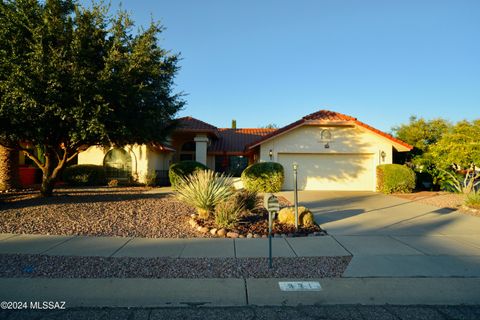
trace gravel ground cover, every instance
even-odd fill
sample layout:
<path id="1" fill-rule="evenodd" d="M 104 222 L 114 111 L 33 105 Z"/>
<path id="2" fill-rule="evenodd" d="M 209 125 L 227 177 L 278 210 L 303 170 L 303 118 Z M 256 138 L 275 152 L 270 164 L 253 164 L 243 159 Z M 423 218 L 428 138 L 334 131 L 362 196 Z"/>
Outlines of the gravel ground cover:
<path id="1" fill-rule="evenodd" d="M 463 205 L 466 197 L 464 194 L 460 194 L 445 192 L 423 191 L 407 194 L 394 194 L 394 196 L 434 206 L 441 208 L 446 208 L 459 211 L 465 213 L 472 215 L 480 216 L 480 210 L 471 209 Z"/>
<path id="2" fill-rule="evenodd" d="M 285 258 L 273 258 L 273 268 L 269 270 L 267 258 L 172 258 L 90 257 L 60 256 L 9 254 L 1 254 L 0 259 L 0 277 L 23 277 L 72 278 L 272 278 L 281 278 L 285 277 L 300 278 L 306 278 L 341 277 L 351 259 L 351 256 L 333 257 L 307 257 Z"/>
<path id="3" fill-rule="evenodd" d="M 41 198 L 35 192 L 3 193 L 0 197 L 0 233 L 13 233 L 106 236 L 141 237 L 156 238 L 175 238 L 198 237 L 199 233 L 189 227 L 187 221 L 195 210 L 189 206 L 176 200 L 171 194 L 154 194 L 144 193 L 149 188 L 139 187 L 132 188 L 59 189 L 55 192 L 55 196 L 50 198 Z M 209 237 L 208 234 L 201 237 Z"/>

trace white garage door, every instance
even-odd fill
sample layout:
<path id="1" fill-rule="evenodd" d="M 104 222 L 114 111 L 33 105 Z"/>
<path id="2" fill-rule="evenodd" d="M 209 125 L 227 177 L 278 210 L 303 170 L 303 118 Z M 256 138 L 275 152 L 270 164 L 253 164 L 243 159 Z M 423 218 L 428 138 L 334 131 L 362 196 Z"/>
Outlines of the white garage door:
<path id="1" fill-rule="evenodd" d="M 278 153 L 278 162 L 283 165 L 285 172 L 285 182 L 283 186 L 284 190 L 293 190 L 294 187 L 292 163 L 298 162 L 298 186 L 299 190 L 331 190 L 366 191 L 375 191 L 375 174 L 373 156 L 372 154 L 296 154 Z"/>

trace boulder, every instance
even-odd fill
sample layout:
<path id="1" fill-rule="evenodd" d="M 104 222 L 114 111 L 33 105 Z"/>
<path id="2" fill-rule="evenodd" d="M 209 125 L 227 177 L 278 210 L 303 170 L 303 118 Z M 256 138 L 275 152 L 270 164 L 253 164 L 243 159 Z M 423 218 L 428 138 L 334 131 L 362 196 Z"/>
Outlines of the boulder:
<path id="1" fill-rule="evenodd" d="M 302 206 L 298 206 L 298 225 L 309 227 L 315 225 L 314 217 L 310 210 Z M 287 207 L 280 210 L 278 214 L 278 222 L 284 224 L 295 225 L 295 207 Z"/>

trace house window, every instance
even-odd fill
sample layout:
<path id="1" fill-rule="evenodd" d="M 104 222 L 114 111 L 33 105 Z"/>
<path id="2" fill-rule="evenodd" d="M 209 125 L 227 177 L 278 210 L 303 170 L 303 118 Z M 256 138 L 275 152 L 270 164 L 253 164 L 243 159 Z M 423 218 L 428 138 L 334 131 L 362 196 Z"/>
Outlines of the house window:
<path id="1" fill-rule="evenodd" d="M 179 159 L 180 161 L 195 160 L 196 144 L 194 141 L 190 141 L 183 144 L 181 149 L 180 152 Z"/>
<path id="2" fill-rule="evenodd" d="M 215 156 L 215 170 L 218 172 L 222 172 L 230 175 L 236 177 L 240 177 L 243 171 L 248 165 L 248 158 L 243 156 Z"/>

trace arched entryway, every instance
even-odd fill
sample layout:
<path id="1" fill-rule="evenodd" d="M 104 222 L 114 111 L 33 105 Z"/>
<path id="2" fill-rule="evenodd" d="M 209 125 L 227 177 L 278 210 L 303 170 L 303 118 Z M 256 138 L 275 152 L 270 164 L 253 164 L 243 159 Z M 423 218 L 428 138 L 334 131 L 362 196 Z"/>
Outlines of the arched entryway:
<path id="1" fill-rule="evenodd" d="M 115 179 L 126 180 L 130 178 L 132 174 L 132 159 L 128 152 L 123 149 L 116 148 L 111 150 L 105 155 L 103 163 L 106 171 L 106 175 L 107 179 Z"/>

